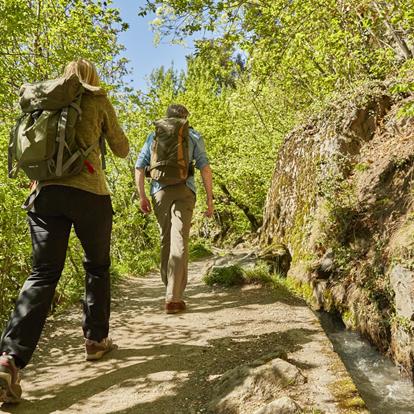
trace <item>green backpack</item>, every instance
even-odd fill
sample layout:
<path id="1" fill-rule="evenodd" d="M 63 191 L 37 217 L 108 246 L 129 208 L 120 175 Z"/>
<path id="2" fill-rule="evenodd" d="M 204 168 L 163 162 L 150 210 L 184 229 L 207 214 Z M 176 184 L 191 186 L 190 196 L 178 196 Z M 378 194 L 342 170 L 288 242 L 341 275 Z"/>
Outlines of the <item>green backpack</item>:
<path id="1" fill-rule="evenodd" d="M 189 125 L 187 119 L 177 118 L 164 118 L 155 122 L 155 136 L 151 148 L 151 155 L 150 164 L 147 173 L 152 179 L 158 181 L 162 184 L 169 185 L 184 183 L 188 177 L 190 172 L 189 151 Z"/>
<path id="2" fill-rule="evenodd" d="M 99 142 L 84 150 L 77 144 L 75 126 L 81 115 L 80 103 L 84 89 L 76 74 L 68 78 L 62 78 L 31 84 L 24 84 L 20 90 L 20 105 L 22 113 L 11 131 L 8 152 L 8 170 L 10 178 L 16 178 L 19 169 L 23 170 L 29 179 L 39 181 L 56 179 L 79 174 L 85 166 L 85 161 L 88 155 Z"/>

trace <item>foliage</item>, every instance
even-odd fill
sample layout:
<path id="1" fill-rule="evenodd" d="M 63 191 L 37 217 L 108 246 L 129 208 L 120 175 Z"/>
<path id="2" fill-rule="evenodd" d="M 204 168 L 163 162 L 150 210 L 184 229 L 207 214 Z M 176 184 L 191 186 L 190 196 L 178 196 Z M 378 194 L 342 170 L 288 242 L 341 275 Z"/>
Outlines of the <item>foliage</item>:
<path id="1" fill-rule="evenodd" d="M 227 234 L 241 234 L 250 229 L 256 230 L 259 225 L 262 210 L 273 167 L 269 160 L 274 158 L 282 136 L 274 125 L 271 112 L 263 113 L 257 105 L 255 94 L 251 88 L 243 85 L 241 80 L 235 80 L 236 87 L 217 84 L 217 73 L 211 61 L 206 62 L 199 56 L 189 61 L 188 73 L 184 83 L 184 90 L 176 98 L 188 105 L 192 113 L 191 120 L 195 128 L 203 133 L 214 174 L 214 189 L 216 205 L 215 228 L 210 233 L 220 242 Z M 272 99 L 270 94 L 267 99 Z"/>
<path id="2" fill-rule="evenodd" d="M 2 294 L 0 296 L 0 327 L 4 320 L 6 313 L 12 305 L 16 295 L 26 275 L 30 268 L 30 248 L 28 231 L 25 216 L 20 208 L 19 204 L 16 205 L 16 200 L 22 203 L 27 192 L 27 187 L 24 183 L 17 181 L 9 182 L 6 178 L 6 172 L 4 167 L 0 171 L 0 226 L 1 230 L 0 235 L 0 286 Z M 0 162 L 3 166 L 7 165 L 7 151 L 0 151 Z M 0 137 L 7 136 L 7 124 L 0 126 Z"/>
<path id="3" fill-rule="evenodd" d="M 257 230 L 261 224 L 261 213 L 272 172 L 274 160 L 283 137 L 299 122 L 331 101 L 333 94 L 369 79 L 382 79 L 391 74 L 397 74 L 405 67 L 406 72 L 412 67 L 413 47 L 412 13 L 414 1 L 321 0 L 289 1 L 282 0 L 248 1 L 221 0 L 204 2 L 197 0 L 151 0 L 140 10 L 141 16 L 151 12 L 157 13 L 152 25 L 158 37 L 172 36 L 174 40 L 182 40 L 189 35 L 202 37 L 196 44 L 195 54 L 188 60 L 188 73 L 175 97 L 189 104 L 195 125 L 205 136 L 214 171 L 216 203 L 215 227 L 207 230 L 216 243 L 237 238 L 229 236 Z M 195 222 L 204 235 L 203 222 Z M 412 111 L 407 107 L 406 116 Z"/>
<path id="4" fill-rule="evenodd" d="M 392 85 L 389 91 L 397 96 L 405 96 L 403 97 L 411 96 L 414 91 L 414 59 L 408 59 L 402 66 L 398 72 L 397 78 L 400 79 Z M 412 99 L 408 99 L 408 102 L 404 105 L 400 111 L 399 115 L 402 117 L 412 117 L 414 114 L 414 103 Z"/>
<path id="5" fill-rule="evenodd" d="M 265 263 L 259 262 L 254 267 L 250 268 L 243 267 L 237 264 L 225 266 L 213 266 L 202 279 L 208 286 L 218 285 L 227 287 L 245 284 L 258 284 L 263 285 L 276 283 L 275 275 L 270 275 L 269 268 Z"/>
<path id="6" fill-rule="evenodd" d="M 13 111 L 18 89 L 23 82 L 33 82 L 60 75 L 65 64 L 78 57 L 84 57 L 96 62 L 103 80 L 115 86 L 120 86 L 122 76 L 126 73 L 125 59 L 117 57 L 122 48 L 117 41 L 117 34 L 128 27 L 121 20 L 117 10 L 107 6 L 107 2 L 89 0 L 85 1 L 75 0 L 68 1 L 60 0 L 3 0 L 0 4 L 0 25 L 3 29 L 0 35 L 0 80 L 0 118 L 8 118 Z"/>
<path id="7" fill-rule="evenodd" d="M 212 257 L 213 253 L 210 248 L 206 245 L 205 240 L 194 240 L 190 239 L 189 252 L 189 257 L 190 261 L 194 261 L 203 259 L 208 257 Z"/>
<path id="8" fill-rule="evenodd" d="M 262 263 L 258 262 L 253 268 L 249 269 L 245 269 L 245 274 L 244 276 L 247 284 L 268 284 L 273 282 L 273 277 L 269 271 L 269 267 L 266 263 Z"/>
<path id="9" fill-rule="evenodd" d="M 0 0 L 0 22 L 3 29 L 0 35 L 0 160 L 6 165 L 8 133 L 17 112 L 16 100 L 20 84 L 58 76 L 67 62 L 75 58 L 84 57 L 96 62 L 104 83 L 109 90 L 131 144 L 131 153 L 126 162 L 109 156 L 107 174 L 115 211 L 112 250 L 114 274 L 142 273 L 156 266 L 158 259 L 158 232 L 154 217 L 140 214 L 133 178 L 135 160 L 154 120 L 162 116 L 170 102 L 181 102 L 191 110 L 191 125 L 203 135 L 214 174 L 215 218 L 208 222 L 202 214 L 205 206 L 200 175 L 195 175 L 199 190 L 193 225 L 193 255 L 204 251 L 203 246 L 235 242 L 250 232 L 255 232 L 261 227 L 261 216 L 279 147 L 287 133 L 305 118 L 332 101 L 332 96 L 368 79 L 382 79 L 391 74 L 402 79 L 394 85 L 394 93 L 408 97 L 413 89 L 412 77 L 414 42 L 414 0 L 380 2 L 376 0 L 265 0 L 261 1 L 233 0 L 148 0 L 139 13 L 157 12 L 153 25 L 157 36 L 173 35 L 172 41 L 180 41 L 189 35 L 199 35 L 194 54 L 188 57 L 187 73 L 177 73 L 172 69 L 158 68 L 150 77 L 147 92 L 134 91 L 122 82 L 127 71 L 126 60 L 120 56 L 124 47 L 118 42 L 118 34 L 128 27 L 110 1 L 92 0 Z M 4 293 L 0 298 L 0 318 L 4 318 L 30 268 L 30 243 L 24 214 L 19 208 L 27 193 L 28 182 L 22 177 L 14 181 L 7 180 L 5 168 L 0 171 L 0 283 Z M 71 240 L 65 272 L 54 305 L 79 297 L 83 286 L 82 251 L 76 240 Z M 328 209 L 332 230 L 345 229 L 354 201 L 351 189 L 339 188 L 347 183 L 333 177 L 325 189 L 330 195 Z M 403 116 L 413 114 L 412 103 L 408 103 Z M 336 200 L 338 192 L 350 195 L 348 200 Z M 256 276 L 267 279 L 261 269 L 255 269 Z M 303 294 L 309 296 L 308 286 L 302 286 Z M 363 171 L 367 166 L 361 165 L 356 169 Z"/>
<path id="10" fill-rule="evenodd" d="M 213 266 L 209 271 L 203 278 L 203 280 L 206 284 L 210 286 L 217 285 L 228 287 L 237 285 L 241 285 L 245 282 L 244 275 L 244 271 L 241 266 L 235 265 L 228 266 Z"/>
<path id="11" fill-rule="evenodd" d="M 302 107 L 319 100 L 330 91 L 349 85 L 355 80 L 364 77 L 382 77 L 395 68 L 399 62 L 412 58 L 413 31 L 412 20 L 413 1 L 394 0 L 387 2 L 360 0 L 308 0 L 302 1 L 268 0 L 259 2 L 226 0 L 203 2 L 196 0 L 157 0 L 148 2 L 141 12 L 156 11 L 157 15 L 153 25 L 159 36 L 172 35 L 179 39 L 198 32 L 217 32 L 225 43 L 236 46 L 249 56 L 247 68 L 262 81 L 271 78 L 275 87 L 289 93 L 284 96 L 285 105 Z"/>

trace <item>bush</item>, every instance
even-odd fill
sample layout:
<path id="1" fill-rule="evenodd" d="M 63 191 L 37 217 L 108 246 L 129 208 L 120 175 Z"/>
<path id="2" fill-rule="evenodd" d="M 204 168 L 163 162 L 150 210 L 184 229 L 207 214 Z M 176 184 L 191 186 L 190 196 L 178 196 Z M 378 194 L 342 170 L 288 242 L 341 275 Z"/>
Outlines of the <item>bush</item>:
<path id="1" fill-rule="evenodd" d="M 244 276 L 245 272 L 240 266 L 236 265 L 232 265 L 228 266 L 213 266 L 209 271 L 203 278 L 203 280 L 206 284 L 210 286 L 215 285 L 219 285 L 227 287 L 244 284 L 245 280 Z"/>
<path id="2" fill-rule="evenodd" d="M 244 275 L 246 283 L 251 284 L 268 284 L 273 282 L 273 278 L 269 271 L 269 266 L 265 263 L 256 264 L 254 268 L 245 270 L 245 275 Z"/>
<path id="3" fill-rule="evenodd" d="M 189 253 L 189 257 L 190 261 L 194 261 L 209 257 L 213 255 L 213 253 L 210 249 L 210 248 L 206 246 L 205 241 L 199 239 L 194 241 L 190 240 Z"/>
<path id="4" fill-rule="evenodd" d="M 219 285 L 228 287 L 237 285 L 248 284 L 261 284 L 261 285 L 274 283 L 274 276 L 269 272 L 269 268 L 267 264 L 262 262 L 255 265 L 255 267 L 250 269 L 246 269 L 238 265 L 217 266 L 213 266 L 203 278 L 203 280 L 208 286 Z"/>

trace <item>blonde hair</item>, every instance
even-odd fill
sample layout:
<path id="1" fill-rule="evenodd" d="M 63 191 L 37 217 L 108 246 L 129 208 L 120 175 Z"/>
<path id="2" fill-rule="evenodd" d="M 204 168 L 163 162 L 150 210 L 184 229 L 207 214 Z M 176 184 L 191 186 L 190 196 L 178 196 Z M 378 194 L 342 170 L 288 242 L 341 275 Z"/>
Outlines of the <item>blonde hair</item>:
<path id="1" fill-rule="evenodd" d="M 74 74 L 76 74 L 81 82 L 85 83 L 92 86 L 99 86 L 100 81 L 95 65 L 91 62 L 85 59 L 81 59 L 75 60 L 66 65 L 63 77 L 67 78 Z"/>

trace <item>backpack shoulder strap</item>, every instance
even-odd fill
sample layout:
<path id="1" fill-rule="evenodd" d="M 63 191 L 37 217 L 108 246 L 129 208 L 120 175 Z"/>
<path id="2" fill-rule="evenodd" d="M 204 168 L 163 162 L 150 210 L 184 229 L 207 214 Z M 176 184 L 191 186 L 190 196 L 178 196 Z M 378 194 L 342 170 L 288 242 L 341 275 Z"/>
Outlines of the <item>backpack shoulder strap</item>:
<path id="1" fill-rule="evenodd" d="M 66 128 L 68 120 L 69 111 L 69 107 L 73 107 L 76 111 L 79 119 L 81 118 L 82 112 L 80 105 L 82 96 L 82 93 L 80 93 L 76 100 L 70 103 L 69 106 L 63 108 L 58 122 L 57 135 L 56 140 L 58 143 L 58 149 L 56 161 L 56 169 L 55 173 L 57 177 L 60 177 L 67 169 L 76 159 L 80 155 L 77 150 L 69 159 L 63 166 L 63 159 L 64 149 L 66 145 Z"/>
<path id="2" fill-rule="evenodd" d="M 56 161 L 56 176 L 60 177 L 63 172 L 63 156 L 65 144 L 67 119 L 68 119 L 68 113 L 69 107 L 62 108 L 61 114 L 59 118 L 58 124 L 56 141 L 58 142 L 58 149 Z"/>

